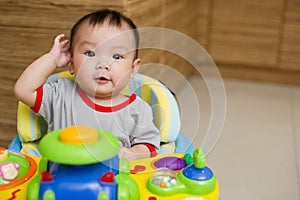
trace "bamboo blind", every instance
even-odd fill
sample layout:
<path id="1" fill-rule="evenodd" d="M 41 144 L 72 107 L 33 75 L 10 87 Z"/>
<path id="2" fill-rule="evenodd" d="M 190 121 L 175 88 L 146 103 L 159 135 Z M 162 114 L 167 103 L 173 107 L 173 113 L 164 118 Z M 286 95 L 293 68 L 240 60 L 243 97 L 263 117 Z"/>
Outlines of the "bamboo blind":
<path id="1" fill-rule="evenodd" d="M 112 8 L 124 13 L 133 19 L 138 27 L 164 27 L 178 31 L 199 42 L 210 54 L 225 77 L 253 78 L 255 79 L 294 83 L 300 84 L 300 39 L 299 35 L 300 29 L 300 2 L 296 0 L 184 0 L 177 1 L 167 0 L 84 0 L 0 0 L 0 93 L 1 97 L 0 106 L 0 146 L 6 146 L 16 134 L 16 117 L 17 101 L 13 94 L 13 86 L 16 80 L 23 70 L 35 59 L 48 51 L 52 44 L 54 36 L 62 32 L 67 34 L 75 21 L 86 13 L 102 8 Z M 143 63 L 160 63 L 172 67 L 185 76 L 189 76 L 194 71 L 192 65 L 182 58 L 169 52 L 152 49 L 145 49 L 140 51 Z M 187 51 L 189 47 L 183 46 Z"/>

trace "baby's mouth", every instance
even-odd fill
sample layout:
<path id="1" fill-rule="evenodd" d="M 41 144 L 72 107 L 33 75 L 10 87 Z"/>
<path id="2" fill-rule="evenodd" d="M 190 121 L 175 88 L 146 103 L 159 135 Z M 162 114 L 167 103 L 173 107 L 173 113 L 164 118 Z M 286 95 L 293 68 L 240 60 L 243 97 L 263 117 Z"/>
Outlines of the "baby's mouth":
<path id="1" fill-rule="evenodd" d="M 106 77 L 102 76 L 100 77 L 99 77 L 95 79 L 97 82 L 97 83 L 104 84 L 110 82 L 110 79 Z"/>

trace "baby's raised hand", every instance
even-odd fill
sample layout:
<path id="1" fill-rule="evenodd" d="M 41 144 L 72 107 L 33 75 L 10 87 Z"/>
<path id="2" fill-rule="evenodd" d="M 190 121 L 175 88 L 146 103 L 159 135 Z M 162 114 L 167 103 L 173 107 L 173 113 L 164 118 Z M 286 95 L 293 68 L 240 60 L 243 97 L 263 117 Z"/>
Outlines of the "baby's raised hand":
<path id="1" fill-rule="evenodd" d="M 53 46 L 49 53 L 55 60 L 57 67 L 61 67 L 65 66 L 70 62 L 71 56 L 70 51 L 69 53 L 69 48 L 70 47 L 66 46 L 69 42 L 69 40 L 61 40 L 66 36 L 63 34 L 59 34 L 61 35 L 56 36 Z"/>

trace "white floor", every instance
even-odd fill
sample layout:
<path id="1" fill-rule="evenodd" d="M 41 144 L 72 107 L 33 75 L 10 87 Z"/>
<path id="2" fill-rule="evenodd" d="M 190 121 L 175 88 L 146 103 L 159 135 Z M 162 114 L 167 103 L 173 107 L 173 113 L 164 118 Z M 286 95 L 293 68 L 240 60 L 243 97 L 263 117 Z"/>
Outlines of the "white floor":
<path id="1" fill-rule="evenodd" d="M 177 97 L 180 103 L 182 118 L 182 131 L 192 139 L 196 147 L 206 146 L 212 149 L 207 156 L 207 163 L 215 171 L 220 183 L 222 200 L 300 200 L 300 87 L 238 80 L 224 80 L 226 96 L 226 114 L 224 126 L 218 139 L 218 133 L 208 131 L 209 124 L 216 120 L 222 121 L 222 112 L 215 111 L 219 108 L 211 105 L 211 98 L 212 94 L 208 90 L 204 82 L 200 78 L 194 77 L 184 84 L 175 87 Z M 205 142 L 204 137 L 208 132 L 207 139 Z M 219 121 L 216 126 L 222 127 Z M 218 115 L 211 115 L 214 111 Z M 224 103 L 221 97 L 220 104 Z M 215 146 L 213 141 L 217 142 Z"/>

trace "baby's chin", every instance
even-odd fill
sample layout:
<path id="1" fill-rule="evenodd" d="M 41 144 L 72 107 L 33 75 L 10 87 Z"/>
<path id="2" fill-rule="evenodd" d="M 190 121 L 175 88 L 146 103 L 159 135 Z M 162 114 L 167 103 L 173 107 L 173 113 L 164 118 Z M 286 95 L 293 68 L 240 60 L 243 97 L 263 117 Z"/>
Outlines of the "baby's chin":
<path id="1" fill-rule="evenodd" d="M 94 83 L 87 87 L 81 87 L 82 90 L 91 97 L 94 98 L 100 98 L 98 99 L 104 98 L 104 99 L 108 98 L 112 98 L 114 91 L 114 87 L 113 87 L 111 82 L 107 82 L 103 84 Z"/>

